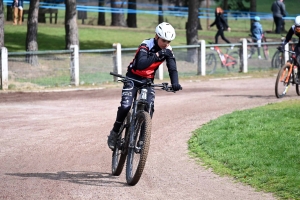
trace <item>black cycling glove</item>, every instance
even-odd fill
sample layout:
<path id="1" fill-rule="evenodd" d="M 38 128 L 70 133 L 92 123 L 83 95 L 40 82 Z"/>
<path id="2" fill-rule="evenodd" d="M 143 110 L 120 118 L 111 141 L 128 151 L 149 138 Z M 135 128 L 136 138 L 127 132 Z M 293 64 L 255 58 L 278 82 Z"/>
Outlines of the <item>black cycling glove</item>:
<path id="1" fill-rule="evenodd" d="M 284 52 L 284 48 L 285 50 L 284 45 L 281 46 L 278 46 L 277 48 L 280 52 Z"/>
<path id="2" fill-rule="evenodd" d="M 163 49 L 157 52 L 159 56 L 158 55 L 159 58 L 166 57 L 173 57 L 173 54 L 171 50 L 169 49 Z"/>
<path id="3" fill-rule="evenodd" d="M 173 91 L 177 91 L 182 90 L 182 88 L 180 84 L 179 83 L 175 83 L 171 85 L 173 86 L 172 87 Z"/>

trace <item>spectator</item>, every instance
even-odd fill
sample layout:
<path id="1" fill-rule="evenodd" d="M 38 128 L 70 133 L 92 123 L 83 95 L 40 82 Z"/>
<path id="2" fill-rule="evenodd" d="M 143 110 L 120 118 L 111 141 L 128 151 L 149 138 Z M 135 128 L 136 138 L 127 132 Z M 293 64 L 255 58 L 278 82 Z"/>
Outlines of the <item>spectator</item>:
<path id="1" fill-rule="evenodd" d="M 283 23 L 283 17 L 285 17 L 286 16 L 285 5 L 283 2 L 283 0 L 275 0 L 272 5 L 271 8 L 272 13 L 273 11 L 273 17 L 275 24 L 276 27 L 275 32 L 276 34 L 280 34 L 281 32 L 282 27 Z"/>
<path id="2" fill-rule="evenodd" d="M 231 30 L 227 23 L 226 22 L 223 15 L 224 12 L 222 8 L 221 7 L 217 7 L 215 10 L 215 21 L 209 26 L 211 27 L 215 25 L 217 25 L 216 26 L 218 30 L 215 36 L 215 44 L 218 44 L 218 37 L 221 36 L 221 37 L 225 42 L 229 43 L 231 42 L 227 40 L 224 35 L 224 30 L 228 30 L 229 31 Z"/>
<path id="3" fill-rule="evenodd" d="M 263 29 L 261 24 L 260 23 L 260 18 L 259 16 L 255 16 L 254 18 L 254 22 L 252 23 L 251 28 L 252 41 L 253 43 L 257 43 L 257 46 L 258 58 L 261 59 L 260 53 L 261 41 L 263 33 Z"/>
<path id="4" fill-rule="evenodd" d="M 13 0 L 13 6 L 12 4 L 13 10 L 13 25 L 17 25 L 17 22 L 20 26 L 22 24 L 23 10 L 23 0 Z"/>

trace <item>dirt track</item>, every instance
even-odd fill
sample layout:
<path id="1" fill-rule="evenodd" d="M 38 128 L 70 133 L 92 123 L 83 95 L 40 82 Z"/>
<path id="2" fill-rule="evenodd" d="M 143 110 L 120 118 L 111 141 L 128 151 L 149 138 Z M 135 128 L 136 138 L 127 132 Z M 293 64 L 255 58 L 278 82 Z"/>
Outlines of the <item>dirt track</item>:
<path id="1" fill-rule="evenodd" d="M 229 200 L 238 199 L 242 200 L 249 199 L 274 199 L 273 195 L 255 191 L 253 188 L 235 182 L 231 178 L 219 176 L 197 164 L 187 153 L 187 143 L 192 131 L 208 121 L 235 110 L 239 110 L 281 101 L 275 98 L 274 91 L 275 77 L 260 79 L 215 80 L 196 82 L 182 82 L 183 90 L 175 94 L 157 91 L 150 151 L 144 172 L 140 181 L 136 186 L 132 187 L 126 185 L 124 170 L 120 177 L 110 176 L 111 153 L 106 144 L 106 137 L 112 126 L 120 99 L 120 88 L 68 92 L 0 93 L 0 109 L 1 113 L 0 126 L 0 199 L 128 199 L 156 199 L 160 200 L 185 199 L 216 199 Z M 284 99 L 297 98 L 294 86 L 289 90 L 289 97 Z"/>

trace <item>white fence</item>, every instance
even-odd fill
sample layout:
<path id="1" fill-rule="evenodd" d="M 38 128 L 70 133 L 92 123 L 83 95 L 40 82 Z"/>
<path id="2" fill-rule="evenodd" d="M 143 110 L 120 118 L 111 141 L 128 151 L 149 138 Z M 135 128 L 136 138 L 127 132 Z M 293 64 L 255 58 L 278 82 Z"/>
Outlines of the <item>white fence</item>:
<path id="1" fill-rule="evenodd" d="M 3 90 L 12 89 L 22 89 L 20 82 L 28 88 L 35 86 L 52 87 L 69 87 L 83 85 L 94 85 L 118 80 L 108 74 L 112 71 L 122 74 L 124 74 L 128 65 L 132 60 L 135 54 L 136 48 L 121 48 L 121 44 L 115 43 L 111 49 L 89 50 L 79 50 L 77 46 L 72 46 L 71 50 L 48 51 L 26 52 L 8 52 L 4 46 L 1 50 L 1 64 L 0 69 L 1 87 Z M 206 44 L 205 40 L 200 40 L 198 45 L 173 46 L 173 50 L 176 58 L 179 76 L 195 76 L 199 75 L 203 76 L 207 76 L 206 55 L 209 52 L 209 48 L 215 46 L 215 44 Z M 231 44 L 218 44 L 219 47 L 235 46 L 241 53 L 239 59 L 240 67 L 244 73 L 248 73 L 247 45 L 247 39 L 242 39 L 241 43 Z M 25 57 L 29 55 L 38 55 L 39 61 L 39 66 L 30 66 Z M 160 65 L 156 78 L 162 80 L 168 76 L 167 69 Z M 197 52 L 197 59 L 193 62 L 187 61 L 189 56 L 189 50 L 193 50 Z M 271 43 L 267 43 L 269 46 L 274 45 L 278 46 L 281 42 L 275 42 Z M 44 83 L 48 79 L 52 81 L 51 83 Z M 264 65 L 269 62 L 267 60 Z M 24 84 L 29 82 L 32 84 Z M 60 77 L 61 79 L 56 78 L 54 77 Z M 250 45 L 255 45 L 251 43 Z"/>

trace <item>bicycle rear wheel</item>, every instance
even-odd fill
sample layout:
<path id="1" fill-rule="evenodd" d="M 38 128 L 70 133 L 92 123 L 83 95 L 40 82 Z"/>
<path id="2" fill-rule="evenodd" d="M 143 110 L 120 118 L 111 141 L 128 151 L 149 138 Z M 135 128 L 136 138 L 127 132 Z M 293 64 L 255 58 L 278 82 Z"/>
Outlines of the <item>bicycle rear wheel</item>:
<path id="1" fill-rule="evenodd" d="M 291 64 L 287 63 L 279 70 L 276 80 L 275 87 L 275 94 L 277 98 L 281 98 L 285 96 L 287 93 L 290 86 L 291 81 L 291 77 L 288 77 L 288 73 L 291 66 Z M 292 76 L 292 72 L 291 75 L 289 76 Z"/>
<path id="2" fill-rule="evenodd" d="M 239 72 L 240 68 L 240 62 L 239 53 L 236 51 L 232 51 L 234 52 L 229 53 L 229 55 L 226 60 L 226 64 L 232 63 L 234 63 L 227 66 L 226 67 L 228 71 L 233 72 Z"/>
<path id="3" fill-rule="evenodd" d="M 150 144 L 151 132 L 151 125 L 152 127 L 150 114 L 144 111 L 140 111 L 142 112 L 137 113 L 135 125 L 134 130 L 135 137 L 134 138 L 134 143 L 130 145 L 128 152 L 128 154 L 126 166 L 126 180 L 129 185 L 135 185 L 139 181 L 145 166 Z"/>
<path id="4" fill-rule="evenodd" d="M 216 69 L 217 63 L 216 57 L 214 53 L 209 53 L 207 54 L 206 55 L 206 72 L 207 70 L 208 74 L 212 74 L 214 73 Z"/>
<path id="5" fill-rule="evenodd" d="M 299 85 L 300 84 L 296 84 L 296 92 L 298 96 L 300 96 Z"/>
<path id="6" fill-rule="evenodd" d="M 112 175 L 117 176 L 119 176 L 121 173 L 123 169 L 125 161 L 126 161 L 128 144 L 128 139 L 129 125 L 130 121 L 131 113 L 129 112 L 121 128 L 120 127 L 121 132 L 120 132 L 118 137 L 116 146 L 112 154 Z"/>
<path id="7" fill-rule="evenodd" d="M 264 57 L 267 61 L 269 58 L 269 52 L 267 44 L 263 44 L 263 46 L 262 44 L 263 48 Z M 263 38 L 262 41 L 264 43 L 266 43 L 266 38 Z"/>

